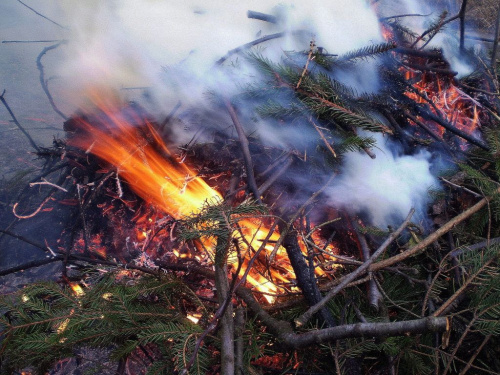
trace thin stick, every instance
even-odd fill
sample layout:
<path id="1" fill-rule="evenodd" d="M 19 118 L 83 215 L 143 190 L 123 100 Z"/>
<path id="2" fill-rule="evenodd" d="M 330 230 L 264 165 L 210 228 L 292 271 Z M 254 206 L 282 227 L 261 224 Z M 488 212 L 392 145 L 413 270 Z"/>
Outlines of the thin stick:
<path id="1" fill-rule="evenodd" d="M 335 151 L 324 135 L 319 126 L 318 127 L 314 121 L 313 121 L 312 117 L 309 117 L 308 120 L 313 126 L 320 136 L 328 150 L 331 152 L 334 158 L 337 158 L 336 152 Z"/>
<path id="2" fill-rule="evenodd" d="M 467 188 L 460 185 L 458 185 L 452 182 L 447 180 L 443 177 L 439 177 L 440 180 L 460 190 L 462 190 L 469 193 L 478 198 L 480 198 L 483 196 Z"/>
<path id="3" fill-rule="evenodd" d="M 465 35 L 465 38 L 468 39 L 477 40 L 489 43 L 494 43 L 495 41 L 495 39 L 493 38 L 488 38 L 479 36 L 471 35 Z"/>
<path id="4" fill-rule="evenodd" d="M 406 227 L 409 223 L 412 216 L 415 210 L 411 208 L 410 212 L 405 220 L 396 231 L 391 234 L 373 254 L 370 258 L 354 271 L 343 278 L 342 282 L 340 283 L 326 294 L 317 304 L 308 309 L 305 313 L 295 320 L 296 326 L 301 326 L 307 323 L 312 316 L 323 307 L 348 284 L 353 281 L 359 276 L 369 269 L 370 266 L 387 248 L 399 235 Z"/>
<path id="5" fill-rule="evenodd" d="M 392 16 L 383 17 L 379 18 L 379 21 L 383 22 L 384 21 L 391 19 L 409 17 L 427 17 L 431 15 L 433 13 L 428 13 L 430 14 L 404 14 Z"/>
<path id="6" fill-rule="evenodd" d="M 26 215 L 19 215 L 16 211 L 19 203 L 17 201 L 13 206 L 12 211 L 15 217 L 19 219 L 28 219 L 33 217 L 37 215 L 42 209 L 47 202 L 52 198 L 52 194 L 51 194 L 45 198 L 35 211 L 30 214 Z"/>
<path id="7" fill-rule="evenodd" d="M 68 120 L 68 117 L 58 109 L 48 88 L 47 82 L 45 78 L 44 68 L 41 61 L 43 56 L 49 51 L 54 49 L 66 42 L 62 41 L 51 46 L 45 47 L 38 56 L 36 61 L 37 67 L 40 73 L 39 79 L 43 90 L 45 93 L 54 111 L 64 119 L 65 121 Z"/>
<path id="8" fill-rule="evenodd" d="M 225 100 L 225 104 L 234 125 L 238 134 L 239 141 L 242 149 L 243 156 L 245 168 L 247 176 L 247 182 L 249 189 L 252 193 L 256 201 L 260 204 L 262 203 L 260 197 L 258 188 L 255 179 L 253 168 L 253 163 L 249 149 L 249 143 L 244 131 L 243 127 L 238 117 L 234 108 L 229 100 Z"/>
<path id="9" fill-rule="evenodd" d="M 460 23 L 460 50 L 462 53 L 465 52 L 464 39 L 465 41 L 465 17 L 467 4 L 467 0 L 463 0 L 461 8 L 459 13 Z"/>
<path id="10" fill-rule="evenodd" d="M 430 33 L 436 30 L 437 28 L 441 28 L 447 24 L 455 20 L 460 18 L 465 12 L 467 4 L 467 0 L 463 0 L 462 3 L 461 7 L 458 13 L 455 15 L 444 21 L 439 23 L 440 24 L 436 27 L 431 28 L 427 30 L 418 37 L 417 40 L 412 46 L 413 47 L 425 36 Z"/>
<path id="11" fill-rule="evenodd" d="M 4 40 L 0 43 L 4 44 L 11 43 L 52 43 L 59 42 L 62 40 Z"/>
<path id="12" fill-rule="evenodd" d="M 280 170 L 269 177 L 259 188 L 259 196 L 263 194 L 278 178 L 286 172 L 293 162 L 293 158 L 288 158 L 284 164 L 280 169 Z"/>
<path id="13" fill-rule="evenodd" d="M 483 341 L 477 349 L 473 355 L 469 360 L 467 364 L 463 370 L 458 374 L 460 375 L 465 375 L 472 365 L 472 364 L 481 351 L 491 338 L 493 334 L 489 334 L 491 335 L 486 336 Z"/>
<path id="14" fill-rule="evenodd" d="M 498 50 L 498 45 L 500 37 L 500 5 L 499 7 L 496 22 L 495 29 L 494 42 L 492 51 L 492 55 L 491 64 L 490 62 L 492 72 L 495 73 L 496 71 L 496 62 Z"/>
<path id="15" fill-rule="evenodd" d="M 28 239 L 25 237 L 16 234 L 10 231 L 6 230 L 0 229 L 0 233 L 2 233 L 12 237 L 20 240 L 48 253 L 51 251 L 45 246 L 33 241 Z"/>
<path id="16" fill-rule="evenodd" d="M 434 312 L 432 316 L 438 317 L 444 313 L 447 309 L 461 294 L 465 292 L 465 291 L 474 280 L 494 261 L 496 257 L 491 257 L 488 261 L 484 263 L 478 271 L 467 279 L 461 287 L 450 297 L 441 305 L 439 309 Z"/>
<path id="17" fill-rule="evenodd" d="M 37 11 L 20 0 L 17 0 L 18 2 L 35 13 L 36 14 L 54 24 L 59 27 L 64 29 L 68 29 L 68 27 L 66 27 L 56 22 L 42 14 Z"/>
<path id="18" fill-rule="evenodd" d="M 233 55 L 249 49 L 254 46 L 270 40 L 276 39 L 284 37 L 287 33 L 286 32 L 274 33 L 276 34 L 267 35 L 229 51 L 226 55 L 222 57 L 217 61 L 215 65 L 218 66 L 222 64 Z M 307 34 L 307 30 L 297 30 L 290 33 L 292 35 L 300 35 Z"/>
<path id="19" fill-rule="evenodd" d="M 310 43 L 310 48 L 306 62 L 301 75 L 298 82 L 296 86 L 296 88 L 297 90 L 300 86 L 303 79 L 307 73 L 308 69 L 309 62 L 313 59 L 312 54 L 313 56 L 314 49 L 316 46 L 313 39 Z"/>
<path id="20" fill-rule="evenodd" d="M 21 125 L 15 116 L 10 107 L 6 101 L 4 96 L 6 92 L 6 90 L 4 90 L 0 96 L 0 100 L 3 104 L 9 113 L 11 117 L 16 125 L 27 138 L 29 141 L 32 147 L 38 152 L 40 152 L 40 149 L 34 141 L 29 134 Z"/>
<path id="21" fill-rule="evenodd" d="M 36 185 L 47 185 L 55 188 L 60 190 L 64 192 L 68 192 L 68 190 L 60 186 L 55 184 L 48 181 L 44 178 L 43 177 L 41 182 L 35 182 L 29 183 L 29 186 L 32 187 Z"/>
<path id="22" fill-rule="evenodd" d="M 491 197 L 486 197 L 465 211 L 455 217 L 443 225 L 438 229 L 413 247 L 397 255 L 373 264 L 370 268 L 371 271 L 377 271 L 383 268 L 391 266 L 419 253 L 432 243 L 452 229 L 457 225 L 477 212 L 485 206 L 491 199 Z M 500 188 L 496 190 L 500 193 Z"/>
<path id="23" fill-rule="evenodd" d="M 469 90 L 483 93 L 490 96 L 499 96 L 500 94 L 500 92 L 493 92 L 477 88 L 472 87 L 460 82 L 457 82 L 457 85 L 465 89 Z"/>
<path id="24" fill-rule="evenodd" d="M 179 101 L 178 102 L 166 117 L 162 122 L 160 125 L 161 130 L 162 129 L 171 121 L 173 117 L 180 107 L 181 107 L 182 103 L 183 102 Z"/>
<path id="25" fill-rule="evenodd" d="M 3 276 L 11 274 L 16 272 L 28 270 L 27 269 L 33 268 L 52 263 L 57 261 L 61 261 L 64 257 L 61 255 L 56 255 L 56 256 L 35 260 L 25 263 L 6 269 L 0 270 L 0 276 Z"/>

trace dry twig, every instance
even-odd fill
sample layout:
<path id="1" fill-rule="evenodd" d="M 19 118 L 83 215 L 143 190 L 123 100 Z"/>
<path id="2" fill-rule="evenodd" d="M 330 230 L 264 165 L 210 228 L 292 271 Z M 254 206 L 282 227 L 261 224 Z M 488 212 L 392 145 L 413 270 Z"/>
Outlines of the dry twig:
<path id="1" fill-rule="evenodd" d="M 228 111 L 238 134 L 239 141 L 241 146 L 247 177 L 247 182 L 249 189 L 254 196 L 254 198 L 260 205 L 262 202 L 260 198 L 259 191 L 256 183 L 253 168 L 253 163 L 249 149 L 249 143 L 244 131 L 243 127 L 238 117 L 234 108 L 230 102 L 226 99 L 225 104 Z"/>
<path id="2" fill-rule="evenodd" d="M 323 307 L 348 284 L 367 271 L 369 271 L 370 266 L 387 248 L 399 235 L 406 227 L 409 223 L 414 212 L 413 208 L 405 220 L 396 231 L 392 233 L 372 255 L 372 256 L 353 272 L 342 278 L 343 280 L 323 297 L 320 302 L 310 308 L 303 314 L 299 318 L 295 319 L 295 324 L 300 327 L 307 323 L 312 316 Z"/>

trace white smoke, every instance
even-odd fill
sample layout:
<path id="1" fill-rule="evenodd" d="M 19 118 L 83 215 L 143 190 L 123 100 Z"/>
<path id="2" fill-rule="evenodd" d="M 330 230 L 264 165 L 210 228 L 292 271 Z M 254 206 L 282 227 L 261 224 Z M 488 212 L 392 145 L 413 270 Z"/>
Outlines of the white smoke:
<path id="1" fill-rule="evenodd" d="M 437 22 L 445 9 L 445 20 L 455 15 L 458 10 L 456 2 L 448 1 L 446 5 L 443 1 L 438 2 L 410 0 L 381 0 L 379 9 L 383 10 L 383 16 L 394 16 L 400 14 L 405 14 L 414 15 L 408 17 L 400 18 L 399 22 L 418 34 L 421 34 L 429 28 L 432 24 Z M 458 42 L 458 19 L 442 27 L 439 34 L 434 36 L 426 48 L 432 48 L 441 49 L 445 58 L 450 65 L 451 69 L 459 74 L 456 76 L 459 78 L 472 73 L 474 69 L 466 63 L 460 53 Z"/>
<path id="2" fill-rule="evenodd" d="M 60 6 L 70 27 L 69 42 L 65 49 L 67 58 L 61 61 L 60 73 L 65 80 L 69 96 L 79 102 L 89 86 L 104 86 L 118 89 L 129 86 L 147 86 L 159 110 L 167 112 L 180 100 L 185 108 L 192 105 L 202 109 L 206 104 L 206 91 L 211 90 L 230 96 L 243 82 L 257 79 L 255 72 L 236 57 L 225 66 L 238 72 L 237 78 L 213 68 L 216 61 L 230 50 L 256 39 L 260 36 L 286 30 L 308 30 L 309 34 L 302 39 L 288 38 L 273 41 L 258 48 L 273 59 L 279 59 L 286 50 L 307 50 L 311 38 L 329 53 L 340 54 L 370 45 L 383 42 L 376 13 L 366 0 L 339 0 L 327 2 L 320 0 L 272 3 L 264 0 L 254 0 L 242 2 L 190 0 L 186 1 L 134 0 L 119 0 L 104 2 L 97 0 L 86 1 L 61 1 Z M 428 155 L 400 156 L 392 153 L 380 138 L 375 161 L 360 152 L 346 155 L 342 174 L 329 191 L 332 204 L 344 207 L 353 212 L 367 211 L 374 225 L 382 226 L 401 219 L 412 206 L 424 207 L 427 200 L 427 189 L 436 182 L 429 171 Z M 376 65 L 368 63 L 349 77 L 338 77 L 348 84 L 356 86 L 359 92 L 374 90 L 377 86 Z M 278 134 L 263 123 L 255 123 L 256 129 L 261 137 L 271 139 L 271 143 L 285 147 L 296 139 L 307 142 L 307 134 L 297 126 L 297 134 Z M 276 25 L 247 18 L 248 9 L 283 17 Z M 311 131 L 310 138 L 315 139 L 315 133 Z M 414 12 L 422 9 L 407 9 Z"/>
<path id="3" fill-rule="evenodd" d="M 272 57 L 281 57 L 284 50 L 307 50 L 310 38 L 331 53 L 341 54 L 348 51 L 383 41 L 376 15 L 364 0 L 341 0 L 326 3 L 320 0 L 313 0 L 306 2 L 272 2 L 261 0 L 252 0 L 243 2 L 190 0 L 186 1 L 132 0 L 121 0 L 109 1 L 89 0 L 84 2 L 70 1 L 61 1 L 60 6 L 70 27 L 66 58 L 62 60 L 59 72 L 68 84 L 68 96 L 77 99 L 84 88 L 98 84 L 114 87 L 147 86 L 161 104 L 171 108 L 179 99 L 201 104 L 204 91 L 217 87 L 233 91 L 234 79 L 216 74 L 213 68 L 215 62 L 230 50 L 256 39 L 257 37 L 286 30 L 306 30 L 310 33 L 304 39 L 286 38 L 260 46 Z M 246 17 L 248 9 L 283 16 L 282 21 L 275 25 Z M 371 82 L 375 78 L 371 75 L 361 82 Z M 243 71 L 241 79 L 252 73 Z M 174 88 L 166 86 L 166 81 L 174 84 Z"/>
<path id="4" fill-rule="evenodd" d="M 377 147 L 373 149 L 377 157 L 373 160 L 364 152 L 352 152 L 346 155 L 340 176 L 332 182 L 332 187 L 327 190 L 331 203 L 337 207 L 342 207 L 352 213 L 367 213 L 372 224 L 381 227 L 400 222 L 409 212 L 412 207 L 417 209 L 421 215 L 425 217 L 425 212 L 421 212 L 427 204 L 429 199 L 428 189 L 434 186 L 438 186 L 438 181 L 431 173 L 430 154 L 423 151 L 416 155 L 399 155 L 393 151 L 396 147 L 379 135 L 372 135 L 377 141 Z"/>

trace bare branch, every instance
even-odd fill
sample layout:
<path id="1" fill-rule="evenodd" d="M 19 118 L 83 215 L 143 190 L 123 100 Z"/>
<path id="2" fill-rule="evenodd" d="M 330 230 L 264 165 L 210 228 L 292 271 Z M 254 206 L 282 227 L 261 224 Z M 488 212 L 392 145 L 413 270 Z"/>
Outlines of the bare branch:
<path id="1" fill-rule="evenodd" d="M 371 271 L 376 271 L 386 267 L 388 267 L 400 262 L 408 258 L 416 255 L 422 251 L 428 246 L 455 227 L 457 225 L 468 218 L 481 209 L 492 199 L 490 197 L 486 197 L 465 211 L 453 218 L 434 232 L 410 249 L 392 257 L 373 264 L 370 268 Z M 500 188 L 496 190 L 500 193 Z"/>
<path id="2" fill-rule="evenodd" d="M 312 316 L 323 307 L 348 284 L 367 271 L 372 263 L 383 253 L 386 249 L 399 235 L 406 227 L 409 223 L 415 209 L 412 209 L 406 219 L 396 231 L 391 234 L 373 254 L 370 258 L 354 271 L 343 278 L 342 282 L 340 283 L 326 294 L 317 304 L 308 309 L 305 313 L 295 320 L 296 326 L 301 326 L 307 323 Z"/>
<path id="3" fill-rule="evenodd" d="M 300 348 L 341 339 L 359 337 L 372 337 L 397 336 L 429 332 L 441 332 L 447 329 L 447 318 L 441 317 L 430 317 L 407 321 L 383 323 L 361 323 L 345 325 L 317 330 L 299 334 L 293 332 L 290 324 L 286 322 L 275 319 L 265 311 L 255 299 L 249 289 L 241 288 L 237 292 L 238 296 L 243 299 L 249 307 L 274 334 L 286 345 L 292 348 Z"/>
<path id="4" fill-rule="evenodd" d="M 65 120 L 68 120 L 68 117 L 58 109 L 48 88 L 47 82 L 45 78 L 44 68 L 41 61 L 43 56 L 49 51 L 54 49 L 66 42 L 62 41 L 51 46 L 45 47 L 38 56 L 36 61 L 38 70 L 39 70 L 40 74 L 39 78 L 41 86 L 47 97 L 54 111 Z"/>
<path id="5" fill-rule="evenodd" d="M 0 96 L 0 100 L 3 104 L 9 113 L 11 117 L 16 125 L 27 138 L 33 148 L 38 152 L 40 152 L 40 148 L 38 146 L 34 141 L 29 134 L 21 125 L 15 116 L 10 107 L 6 101 L 4 96 L 6 91 L 4 90 Z"/>
<path id="6" fill-rule="evenodd" d="M 262 203 L 260 197 L 258 188 L 255 179 L 253 168 L 253 163 L 249 149 L 249 143 L 244 131 L 243 127 L 238 117 L 234 108 L 230 102 L 226 99 L 225 104 L 228 111 L 238 134 L 239 140 L 242 150 L 246 173 L 247 175 L 247 182 L 249 189 L 252 193 L 256 201 L 260 204 Z"/>
<path id="7" fill-rule="evenodd" d="M 20 0 L 17 0 L 18 2 L 39 16 L 43 18 L 57 26 L 64 29 L 68 29 L 69 28 L 62 25 L 40 13 L 33 8 L 29 6 Z"/>

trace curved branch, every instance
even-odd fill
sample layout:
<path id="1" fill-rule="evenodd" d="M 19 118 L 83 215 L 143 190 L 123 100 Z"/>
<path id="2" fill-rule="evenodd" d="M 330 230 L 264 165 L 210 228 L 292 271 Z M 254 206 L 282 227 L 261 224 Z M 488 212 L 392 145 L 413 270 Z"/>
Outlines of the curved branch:
<path id="1" fill-rule="evenodd" d="M 428 317 L 420 319 L 406 321 L 383 323 L 361 323 L 345 325 L 311 331 L 299 334 L 293 332 L 291 325 L 285 321 L 277 320 L 265 311 L 263 309 L 253 296 L 251 291 L 245 288 L 241 288 L 237 291 L 237 295 L 244 300 L 247 305 L 270 330 L 286 345 L 292 348 L 301 348 L 320 343 L 329 342 L 341 339 L 359 337 L 367 337 L 400 336 L 408 334 L 413 334 L 429 332 L 441 332 L 447 329 L 448 320 L 444 317 Z"/>
<path id="2" fill-rule="evenodd" d="M 65 40 L 55 44 L 44 48 L 38 56 L 36 61 L 37 67 L 40 73 L 40 83 L 54 111 L 66 121 L 68 117 L 58 109 L 48 88 L 47 82 L 45 78 L 44 68 L 41 62 L 42 57 L 49 51 L 54 49 L 65 43 Z"/>

